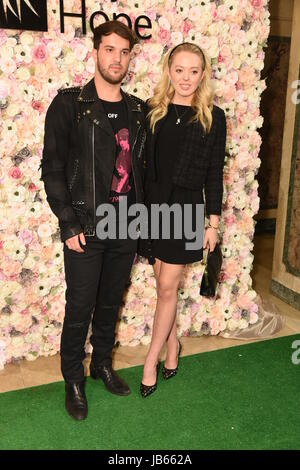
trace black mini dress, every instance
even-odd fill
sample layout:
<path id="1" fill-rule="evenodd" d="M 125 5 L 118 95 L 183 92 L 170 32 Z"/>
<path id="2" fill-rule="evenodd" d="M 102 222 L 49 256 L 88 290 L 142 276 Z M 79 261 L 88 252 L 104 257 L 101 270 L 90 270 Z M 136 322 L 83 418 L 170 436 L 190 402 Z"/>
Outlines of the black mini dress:
<path id="1" fill-rule="evenodd" d="M 196 231 L 196 204 L 204 204 L 202 191 L 198 191 L 192 190 L 178 186 L 172 183 L 172 169 L 174 162 L 177 158 L 180 147 L 180 141 L 190 120 L 194 113 L 194 111 L 191 106 L 177 105 L 170 103 L 167 116 L 158 134 L 155 149 L 155 156 L 157 172 L 157 181 L 152 182 L 146 193 L 146 203 L 149 215 L 151 204 L 161 204 L 165 203 L 170 206 L 175 203 L 180 204 L 183 213 L 183 204 L 190 204 L 191 212 L 191 217 L 189 218 L 190 230 Z M 195 238 L 186 238 L 184 227 L 184 220 L 182 216 L 182 237 L 179 239 L 174 236 L 175 231 L 174 220 L 171 213 L 170 222 L 170 238 L 165 240 L 162 236 L 162 215 L 159 220 L 159 239 L 151 239 L 150 235 L 148 240 L 141 243 L 142 248 L 138 253 L 147 258 L 150 264 L 154 264 L 156 258 L 167 263 L 174 264 L 186 264 L 200 261 L 203 257 L 203 238 L 201 241 L 201 249 L 186 249 L 186 243 L 191 243 L 195 242 Z M 176 124 L 179 115 L 180 123 Z M 149 219 L 149 227 L 151 227 L 150 218 Z M 198 214 L 198 224 L 200 219 Z"/>

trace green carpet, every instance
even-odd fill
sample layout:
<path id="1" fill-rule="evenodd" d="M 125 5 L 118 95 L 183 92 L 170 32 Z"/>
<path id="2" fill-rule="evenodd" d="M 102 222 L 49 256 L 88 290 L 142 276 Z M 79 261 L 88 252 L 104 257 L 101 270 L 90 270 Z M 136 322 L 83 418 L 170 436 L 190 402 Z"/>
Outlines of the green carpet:
<path id="1" fill-rule="evenodd" d="M 292 364 L 292 342 L 300 338 L 299 334 L 180 358 L 179 374 L 167 382 L 159 375 L 158 390 L 145 400 L 138 394 L 142 371 L 141 366 L 124 369 L 118 372 L 131 386 L 132 392 L 127 398 L 109 394 L 100 380 L 96 382 L 88 377 L 86 385 L 89 413 L 87 420 L 78 423 L 67 415 L 64 408 L 64 382 L 56 383 L 0 394 L 0 449 L 50 449 L 105 449 L 109 450 L 144 449 L 162 450 L 225 449 L 300 449 L 300 365 Z"/>

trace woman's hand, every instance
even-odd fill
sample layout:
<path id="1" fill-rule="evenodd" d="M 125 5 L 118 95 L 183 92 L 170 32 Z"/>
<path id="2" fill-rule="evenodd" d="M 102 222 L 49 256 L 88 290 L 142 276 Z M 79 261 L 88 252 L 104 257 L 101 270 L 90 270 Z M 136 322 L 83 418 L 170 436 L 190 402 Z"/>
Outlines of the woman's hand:
<path id="1" fill-rule="evenodd" d="M 214 251 L 215 246 L 218 240 L 218 233 L 217 229 L 211 228 L 213 227 L 209 227 L 205 229 L 203 247 L 203 249 L 209 248 L 209 252 Z"/>

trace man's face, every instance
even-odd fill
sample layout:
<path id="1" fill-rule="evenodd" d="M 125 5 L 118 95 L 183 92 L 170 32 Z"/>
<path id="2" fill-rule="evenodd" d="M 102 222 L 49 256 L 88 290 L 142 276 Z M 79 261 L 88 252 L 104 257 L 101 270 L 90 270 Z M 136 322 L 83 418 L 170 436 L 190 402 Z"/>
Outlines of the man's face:
<path id="1" fill-rule="evenodd" d="M 108 36 L 103 36 L 100 44 L 98 50 L 93 49 L 93 56 L 95 63 L 95 73 L 100 75 L 104 80 L 111 84 L 120 84 L 125 76 L 126 76 L 130 60 L 130 47 L 129 40 L 125 39 L 114 33 L 113 33 Z"/>

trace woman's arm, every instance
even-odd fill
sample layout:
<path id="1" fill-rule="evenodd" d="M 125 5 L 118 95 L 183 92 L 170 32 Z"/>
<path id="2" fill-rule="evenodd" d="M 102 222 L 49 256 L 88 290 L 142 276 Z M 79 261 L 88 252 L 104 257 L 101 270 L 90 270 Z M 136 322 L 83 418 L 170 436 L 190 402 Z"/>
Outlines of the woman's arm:
<path id="1" fill-rule="evenodd" d="M 203 246 L 205 248 L 209 247 L 210 251 L 213 251 L 217 242 L 218 236 L 219 219 L 221 214 L 222 207 L 223 187 L 223 172 L 225 156 L 226 138 L 226 120 L 224 111 L 219 108 L 220 116 L 220 121 L 219 119 L 212 153 L 212 158 L 209 166 L 205 184 L 205 206 L 206 216 L 209 217 L 209 223 L 205 230 Z"/>
<path id="2" fill-rule="evenodd" d="M 205 206 L 206 216 L 210 218 L 212 215 L 211 224 L 213 225 L 219 222 L 214 218 L 221 215 L 223 191 L 223 172 L 225 156 L 226 138 L 226 120 L 224 111 L 220 108 L 218 108 L 219 115 L 216 123 L 217 127 L 211 154 L 211 160 L 207 172 L 204 189 L 205 191 Z"/>
<path id="3" fill-rule="evenodd" d="M 219 218 L 221 218 L 217 215 L 211 214 L 209 217 L 209 227 L 216 229 L 218 229 L 219 223 Z"/>

